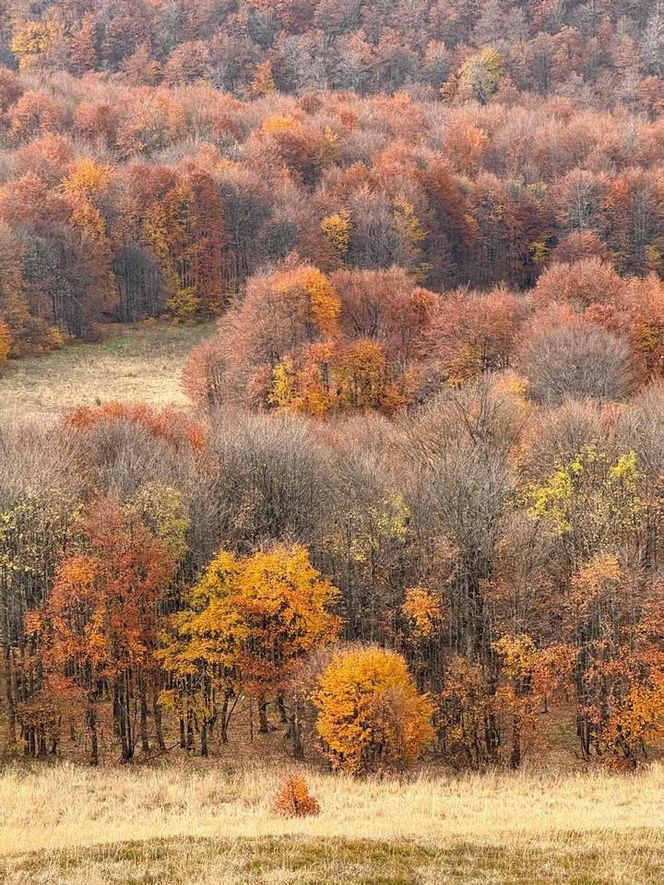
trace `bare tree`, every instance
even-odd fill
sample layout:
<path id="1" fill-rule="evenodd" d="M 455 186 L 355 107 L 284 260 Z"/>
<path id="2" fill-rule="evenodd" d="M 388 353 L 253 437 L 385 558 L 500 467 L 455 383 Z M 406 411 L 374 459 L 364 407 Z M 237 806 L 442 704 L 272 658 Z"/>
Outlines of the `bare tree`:
<path id="1" fill-rule="evenodd" d="M 552 404 L 561 403 L 567 398 L 585 399 L 590 398 L 602 401 L 623 400 L 629 393 L 632 381 L 629 347 L 625 341 L 599 328 L 584 324 L 556 328 L 543 333 L 526 344 L 521 353 L 520 364 L 521 370 L 530 382 L 530 394 L 537 403 Z"/>

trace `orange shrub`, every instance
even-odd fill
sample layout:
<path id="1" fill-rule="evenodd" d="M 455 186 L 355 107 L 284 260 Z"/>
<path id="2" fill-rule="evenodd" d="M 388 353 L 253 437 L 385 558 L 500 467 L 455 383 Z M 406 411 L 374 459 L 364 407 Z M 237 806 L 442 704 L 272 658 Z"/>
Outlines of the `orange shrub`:
<path id="1" fill-rule="evenodd" d="M 286 779 L 276 796 L 274 802 L 274 812 L 290 817 L 316 816 L 320 811 L 319 802 L 310 794 L 307 783 L 301 775 L 291 774 Z"/>
<path id="2" fill-rule="evenodd" d="M 113 401 L 96 406 L 82 406 L 72 409 L 65 418 L 66 425 L 81 430 L 85 430 L 103 422 L 126 421 L 139 425 L 154 436 L 164 440 L 175 447 L 188 446 L 197 451 L 201 450 L 205 444 L 205 431 L 199 424 L 188 419 L 175 409 L 169 408 L 158 410 L 142 403 L 125 403 Z"/>

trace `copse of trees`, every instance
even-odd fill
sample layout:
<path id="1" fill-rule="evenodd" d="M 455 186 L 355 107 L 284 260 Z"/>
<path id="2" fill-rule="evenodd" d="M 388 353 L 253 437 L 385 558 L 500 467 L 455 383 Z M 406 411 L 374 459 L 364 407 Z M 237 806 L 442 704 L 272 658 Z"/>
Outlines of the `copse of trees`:
<path id="1" fill-rule="evenodd" d="M 185 385 L 196 405 L 208 407 L 230 403 L 267 409 L 275 408 L 321 415 L 334 411 L 374 409 L 390 415 L 414 399 L 426 381 L 417 367 L 427 349 L 425 335 L 438 302 L 436 296 L 413 283 L 402 270 L 341 272 L 327 276 L 313 267 L 300 264 L 250 279 L 245 297 L 220 323 L 218 341 L 204 343 L 192 356 L 184 374 Z"/>
<path id="2" fill-rule="evenodd" d="M 592 257 L 569 264 L 553 264 L 543 273 L 531 293 L 516 293 L 502 287 L 484 293 L 463 289 L 439 296 L 415 283 L 403 270 L 340 270 L 325 274 L 312 266 L 288 260 L 273 272 L 249 278 L 246 292 L 219 321 L 217 335 L 192 351 L 182 379 L 191 399 L 203 413 L 230 406 L 322 416 L 371 410 L 390 416 L 429 399 L 441 386 L 462 384 L 510 368 L 519 373 L 531 399 L 539 403 L 561 403 L 567 398 L 620 401 L 664 370 L 664 285 L 659 277 L 623 278 L 608 264 Z"/>
<path id="3" fill-rule="evenodd" d="M 576 738 L 581 757 L 630 768 L 661 746 L 663 697 L 661 539 L 664 397 L 659 380 L 622 404 L 586 399 L 533 402 L 519 377 L 508 371 L 445 387 L 404 419 L 365 412 L 327 420 L 290 411 L 278 414 L 217 410 L 197 432 L 190 418 L 140 407 L 101 406 L 36 429 L 21 424 L 2 428 L 0 468 L 0 568 L 3 720 L 7 744 L 38 756 L 132 760 L 158 752 L 223 753 L 227 744 L 265 740 L 260 732 L 281 730 L 296 755 L 310 755 L 317 743 L 332 764 L 357 773 L 402 768 L 422 754 L 460 768 L 513 765 Z"/>

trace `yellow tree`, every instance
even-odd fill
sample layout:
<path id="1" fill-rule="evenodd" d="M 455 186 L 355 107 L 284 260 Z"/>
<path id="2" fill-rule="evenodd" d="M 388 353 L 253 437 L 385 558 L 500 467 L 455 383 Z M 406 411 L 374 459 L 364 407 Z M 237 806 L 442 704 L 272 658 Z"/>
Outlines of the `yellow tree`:
<path id="1" fill-rule="evenodd" d="M 249 89 L 250 93 L 252 97 L 259 98 L 268 95 L 276 90 L 276 86 L 270 61 L 267 60 L 258 64 L 255 70 Z"/>
<path id="2" fill-rule="evenodd" d="M 8 358 L 12 348 L 13 340 L 11 334 L 7 325 L 1 317 L 0 320 L 0 365 L 5 362 Z"/>
<path id="3" fill-rule="evenodd" d="M 163 664 L 173 675 L 177 693 L 170 698 L 187 717 L 190 729 L 197 725 L 201 734 L 201 750 L 207 754 L 208 727 L 219 717 L 219 697 L 223 702 L 240 689 L 259 701 L 260 731 L 268 732 L 267 705 L 268 699 L 282 701 L 298 661 L 317 646 L 335 641 L 341 623 L 330 611 L 339 591 L 321 576 L 311 563 L 305 546 L 280 546 L 245 557 L 222 551 L 215 558 L 190 593 L 187 610 L 173 616 L 162 654 Z M 302 755 L 300 727 L 301 712 L 295 702 L 290 710 L 289 725 L 296 754 Z M 222 708 L 222 730 L 225 726 L 227 710 Z"/>
<path id="4" fill-rule="evenodd" d="M 395 652 L 377 648 L 359 648 L 338 652 L 321 676 L 314 701 L 319 710 L 316 728 L 332 766 L 353 774 L 360 774 L 403 769 L 418 758 L 433 737 L 431 718 L 433 709 L 428 699 L 418 693 L 403 657 Z"/>
<path id="5" fill-rule="evenodd" d="M 83 246 L 88 253 L 96 253 L 96 265 L 103 270 L 103 274 L 100 293 L 108 307 L 114 302 L 115 281 L 112 269 L 111 246 L 108 234 L 107 221 L 103 212 L 103 201 L 108 192 L 112 177 L 112 166 L 98 164 L 93 158 L 84 157 L 74 163 L 61 185 L 70 206 L 71 222 L 80 232 Z"/>
<path id="6" fill-rule="evenodd" d="M 350 212 L 346 208 L 340 212 L 331 214 L 322 219 L 320 227 L 326 243 L 330 251 L 333 266 L 340 267 L 344 264 L 351 242 L 352 224 Z"/>
<path id="7" fill-rule="evenodd" d="M 100 199 L 108 190 L 112 175 L 112 170 L 110 166 L 97 164 L 92 158 L 86 157 L 75 162 L 68 175 L 64 180 L 62 186 L 65 193 L 69 198 L 72 210 L 72 221 L 94 240 L 99 243 L 106 244 L 106 222 L 97 204 Z"/>
<path id="8" fill-rule="evenodd" d="M 11 42 L 11 48 L 19 63 L 20 70 L 26 70 L 36 64 L 42 54 L 48 51 L 52 38 L 48 25 L 38 21 L 24 21 L 15 27 Z"/>

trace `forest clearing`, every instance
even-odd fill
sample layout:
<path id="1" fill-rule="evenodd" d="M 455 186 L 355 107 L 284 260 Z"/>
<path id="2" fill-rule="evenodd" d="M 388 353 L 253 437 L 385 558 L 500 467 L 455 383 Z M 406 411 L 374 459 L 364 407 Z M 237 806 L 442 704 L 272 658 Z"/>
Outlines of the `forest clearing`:
<path id="1" fill-rule="evenodd" d="M 180 373 L 191 348 L 213 332 L 213 324 L 177 325 L 162 320 L 133 325 L 117 325 L 104 327 L 102 341 L 72 345 L 41 355 L 10 362 L 0 375 L 0 413 L 28 414 L 55 417 L 65 408 L 107 400 L 142 401 L 155 405 L 184 407 L 189 403 L 180 383 Z"/>

